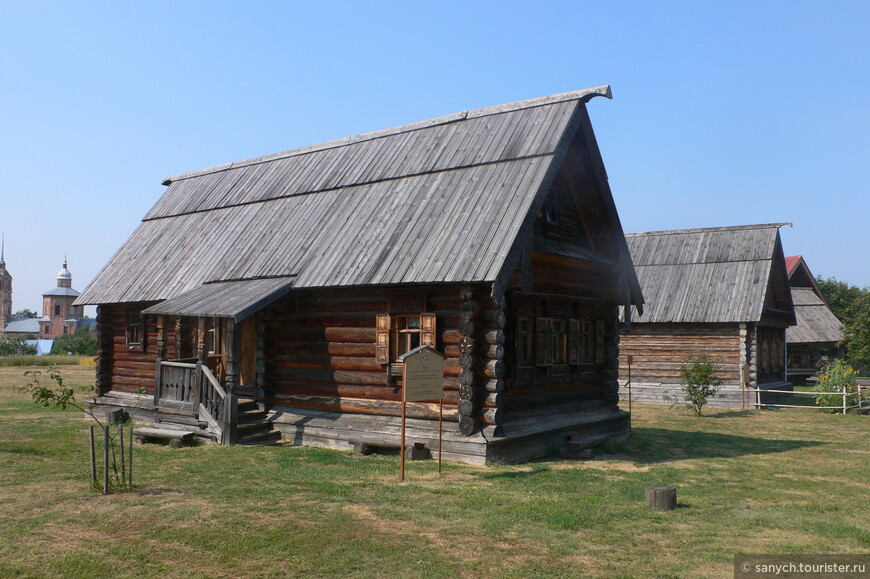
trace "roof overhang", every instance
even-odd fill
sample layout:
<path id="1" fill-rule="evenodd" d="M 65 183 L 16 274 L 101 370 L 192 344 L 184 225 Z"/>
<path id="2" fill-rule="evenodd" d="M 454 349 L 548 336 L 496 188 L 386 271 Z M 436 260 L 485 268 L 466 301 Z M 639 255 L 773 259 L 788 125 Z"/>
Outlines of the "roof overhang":
<path id="1" fill-rule="evenodd" d="M 292 288 L 295 277 L 289 277 L 213 282 L 204 284 L 196 288 L 143 310 L 143 314 L 230 318 L 239 322 L 287 294 Z"/>

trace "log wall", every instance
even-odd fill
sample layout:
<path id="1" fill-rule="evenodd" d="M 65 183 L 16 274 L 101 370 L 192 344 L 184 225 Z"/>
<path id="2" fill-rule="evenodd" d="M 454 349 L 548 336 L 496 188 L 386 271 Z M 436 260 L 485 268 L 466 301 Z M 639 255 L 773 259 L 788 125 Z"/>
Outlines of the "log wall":
<path id="1" fill-rule="evenodd" d="M 623 379 L 628 377 L 627 355 L 633 355 L 631 374 L 633 382 L 666 383 L 680 383 L 679 367 L 686 362 L 690 353 L 707 352 L 716 363 L 720 364 L 720 375 L 726 384 L 740 385 L 741 347 L 740 331 L 737 324 L 652 324 L 634 323 L 630 334 L 624 334 L 620 337 L 619 372 Z"/>
<path id="2" fill-rule="evenodd" d="M 120 392 L 135 393 L 142 387 L 148 393 L 153 393 L 155 374 L 155 363 L 157 356 L 157 333 L 156 316 L 143 316 L 143 346 L 141 350 L 130 350 L 127 345 L 127 320 L 128 312 L 139 312 L 153 304 L 149 303 L 134 304 L 104 305 L 100 306 L 98 314 L 98 325 L 100 348 L 98 370 L 100 394 L 104 394 L 109 390 Z M 168 347 L 175 350 L 175 337 L 173 331 L 166 331 Z M 169 327 L 174 327 L 174 318 Z"/>
<path id="3" fill-rule="evenodd" d="M 401 375 L 392 375 L 389 365 L 378 363 L 375 348 L 377 315 L 434 313 L 436 317 L 436 349 L 446 354 L 444 412 L 445 421 L 459 422 L 460 374 L 470 371 L 474 376 L 473 384 L 483 392 L 490 381 L 498 380 L 503 371 L 498 358 L 500 312 L 490 303 L 482 305 L 476 319 L 470 325 L 460 311 L 464 302 L 461 285 L 449 285 L 387 290 L 355 288 L 294 292 L 263 311 L 264 380 L 275 404 L 314 410 L 392 416 L 401 416 Z M 463 331 L 480 336 L 482 358 L 467 368 L 462 367 L 459 343 Z M 413 418 L 438 420 L 438 403 L 408 404 L 407 415 Z M 467 412 L 482 414 L 483 404 Z M 483 401 L 483 397 L 466 398 Z"/>

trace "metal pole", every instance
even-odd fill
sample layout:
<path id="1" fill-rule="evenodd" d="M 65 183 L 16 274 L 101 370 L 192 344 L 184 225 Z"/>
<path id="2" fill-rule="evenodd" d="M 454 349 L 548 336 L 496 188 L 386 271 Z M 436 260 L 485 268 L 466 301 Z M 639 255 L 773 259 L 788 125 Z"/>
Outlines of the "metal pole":
<path id="1" fill-rule="evenodd" d="M 131 425 L 129 436 L 129 458 L 128 481 L 128 487 L 132 489 L 133 483 L 133 428 Z"/>
<path id="2" fill-rule="evenodd" d="M 109 427 L 108 425 L 104 427 L 104 494 L 109 494 Z"/>
<path id="3" fill-rule="evenodd" d="M 402 404 L 401 429 L 400 454 L 400 482 L 404 482 L 405 472 L 405 440 L 406 418 L 406 398 L 407 372 L 405 367 L 403 364 Z"/>
<path id="4" fill-rule="evenodd" d="M 630 353 L 627 358 L 628 360 L 628 413 L 631 414 L 631 362 L 633 357 Z M 628 422 L 628 431 L 631 432 L 631 419 Z"/>
<path id="5" fill-rule="evenodd" d="M 438 465 L 438 472 L 441 473 L 442 452 L 443 440 L 443 397 L 439 401 L 439 442 Z"/>
<path id="6" fill-rule="evenodd" d="M 90 425 L 89 429 L 90 433 L 90 450 L 91 466 L 92 482 L 95 487 L 97 484 L 97 473 L 95 451 L 95 434 L 94 425 Z"/>
<path id="7" fill-rule="evenodd" d="M 126 475 L 125 459 L 124 438 L 123 434 L 124 430 L 123 425 L 121 425 L 119 435 L 120 456 L 121 464 L 121 478 L 120 482 L 122 485 L 125 483 Z"/>

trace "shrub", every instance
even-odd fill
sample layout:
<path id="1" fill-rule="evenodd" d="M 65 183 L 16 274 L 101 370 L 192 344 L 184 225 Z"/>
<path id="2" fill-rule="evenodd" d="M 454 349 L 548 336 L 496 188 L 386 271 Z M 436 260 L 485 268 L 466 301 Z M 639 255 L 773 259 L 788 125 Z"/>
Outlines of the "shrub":
<path id="1" fill-rule="evenodd" d="M 93 356 L 97 354 L 98 348 L 98 341 L 90 335 L 90 330 L 86 327 L 82 326 L 77 329 L 75 333 L 62 335 L 55 339 L 51 354 L 58 355 L 66 354 L 84 356 Z"/>
<path id="2" fill-rule="evenodd" d="M 723 381 L 717 374 L 719 370 L 708 353 L 689 354 L 687 362 L 680 367 L 680 375 L 684 383 L 681 388 L 684 395 L 684 405 L 692 410 L 696 415 L 701 416 L 703 406 L 707 404 L 709 398 L 716 395 Z"/>
<path id="3" fill-rule="evenodd" d="M 842 392 L 846 391 L 846 406 L 852 406 L 858 404 L 858 393 L 857 380 L 858 372 L 842 360 L 834 360 L 821 368 L 817 385 L 813 388 L 818 393 L 815 398 L 817 406 L 835 408 L 824 408 L 823 410 L 833 413 L 839 412 L 843 405 L 843 397 Z"/>

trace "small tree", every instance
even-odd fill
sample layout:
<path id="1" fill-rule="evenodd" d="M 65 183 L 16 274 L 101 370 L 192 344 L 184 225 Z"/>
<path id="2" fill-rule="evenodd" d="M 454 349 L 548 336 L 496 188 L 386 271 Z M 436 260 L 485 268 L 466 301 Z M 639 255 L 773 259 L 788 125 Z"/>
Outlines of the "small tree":
<path id="1" fill-rule="evenodd" d="M 844 390 L 846 394 L 845 406 L 852 406 L 858 404 L 858 395 L 857 380 L 858 372 L 842 360 L 834 360 L 821 368 L 819 373 L 818 382 L 814 389 L 818 393 L 815 398 L 817 407 L 835 407 L 823 409 L 831 413 L 839 412 L 838 408 L 842 408 L 844 404 L 843 394 Z"/>
<path id="2" fill-rule="evenodd" d="M 706 405 L 709 398 L 716 395 L 723 381 L 718 375 L 717 366 L 708 353 L 689 354 L 686 364 L 680 366 L 680 375 L 684 383 L 681 388 L 684 394 L 684 405 L 692 410 L 698 416 L 702 416 L 702 408 Z"/>
<path id="3" fill-rule="evenodd" d="M 48 369 L 48 381 L 50 385 L 43 382 L 43 373 L 39 370 L 28 370 L 24 374 L 29 381 L 20 391 L 31 395 L 33 402 L 44 407 L 58 407 L 62 409 L 73 407 L 85 413 L 100 425 L 102 430 L 106 427 L 93 412 L 89 404 L 81 405 L 75 398 L 75 390 L 65 384 L 62 376 L 59 370 L 53 366 Z M 124 468 L 118 463 L 119 436 L 122 429 L 130 421 L 126 418 L 120 422 L 113 424 L 109 424 L 109 440 L 110 462 L 104 468 L 111 469 L 114 476 L 109 480 L 112 490 L 124 490 L 129 488 L 128 480 Z M 80 390 L 85 393 L 93 393 L 94 386 L 84 386 Z M 99 488 L 97 480 L 93 478 L 92 483 L 95 490 Z M 120 450 L 123 458 L 123 449 Z"/>
<path id="4" fill-rule="evenodd" d="M 37 313 L 29 309 L 26 308 L 21 310 L 16 311 L 11 317 L 16 318 L 33 319 L 38 317 Z"/>
<path id="5" fill-rule="evenodd" d="M 52 349 L 52 354 L 62 355 L 67 354 L 85 356 L 96 356 L 98 349 L 98 343 L 96 339 L 91 336 L 88 327 L 80 326 L 75 333 L 63 335 L 55 339 Z"/>

